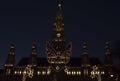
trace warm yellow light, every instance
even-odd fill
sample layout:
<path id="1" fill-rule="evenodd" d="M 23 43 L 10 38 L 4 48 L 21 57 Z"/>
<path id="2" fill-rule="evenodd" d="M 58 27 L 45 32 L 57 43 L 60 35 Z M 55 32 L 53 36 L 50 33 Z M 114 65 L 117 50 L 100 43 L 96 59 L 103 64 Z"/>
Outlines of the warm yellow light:
<path id="1" fill-rule="evenodd" d="M 26 71 L 22 72 L 25 74 L 26 74 Z"/>
<path id="2" fill-rule="evenodd" d="M 20 70 L 19 74 L 23 73 L 21 72 Z"/>
<path id="3" fill-rule="evenodd" d="M 13 64 L 5 64 L 5 67 L 10 66 L 11 66 L 12 68 Z"/>
<path id="4" fill-rule="evenodd" d="M 93 76 L 95 74 L 92 70 L 91 73 Z"/>
<path id="5" fill-rule="evenodd" d="M 45 75 L 47 73 L 44 71 L 42 71 L 42 74 Z"/>
<path id="6" fill-rule="evenodd" d="M 17 71 L 15 71 L 15 74 L 17 74 Z"/>
<path id="7" fill-rule="evenodd" d="M 74 71 L 72 71 L 72 75 L 75 75 L 77 73 Z"/>
<path id="8" fill-rule="evenodd" d="M 104 70 L 103 72 L 102 70 L 101 74 L 105 74 Z"/>
<path id="9" fill-rule="evenodd" d="M 79 71 L 77 71 L 77 75 L 80 75 L 82 73 Z"/>
<path id="10" fill-rule="evenodd" d="M 76 73 L 74 70 L 73 74 L 75 75 Z"/>
<path id="11" fill-rule="evenodd" d="M 57 33 L 57 37 L 60 37 L 62 35 L 59 33 Z"/>
<path id="12" fill-rule="evenodd" d="M 40 71 L 38 71 L 37 74 L 40 75 Z"/>
<path id="13" fill-rule="evenodd" d="M 71 71 L 67 71 L 67 75 L 71 75 Z"/>

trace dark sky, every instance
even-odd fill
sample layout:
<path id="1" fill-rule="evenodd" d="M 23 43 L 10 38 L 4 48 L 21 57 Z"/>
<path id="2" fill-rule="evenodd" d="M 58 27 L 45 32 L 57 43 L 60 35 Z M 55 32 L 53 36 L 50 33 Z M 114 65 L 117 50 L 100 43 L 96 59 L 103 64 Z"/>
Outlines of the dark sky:
<path id="1" fill-rule="evenodd" d="M 1 0 L 0 3 L 0 56 L 1 54 L 0 61 L 0 67 L 2 67 L 5 62 L 6 59 L 8 54 L 10 45 L 13 40 L 15 42 L 15 46 L 16 58 L 17 62 L 23 57 L 29 57 L 31 53 L 31 48 L 33 40 L 37 40 L 38 57 L 39 56 L 45 57 L 46 56 L 45 51 L 45 47 L 46 41 L 50 41 L 52 36 L 52 31 L 57 9 L 57 4 L 59 0 L 7 0 Z M 81 56 L 81 46 L 83 41 L 86 40 L 88 45 L 88 50 L 90 58 L 91 57 L 99 57 L 103 62 L 104 58 L 104 51 L 105 41 L 110 41 L 111 47 L 112 49 L 112 45 L 114 48 L 114 44 L 115 42 L 120 40 L 120 1 L 112 0 L 62 0 L 62 8 L 64 19 L 66 37 L 67 41 L 72 41 L 73 45 L 72 54 L 72 56 L 76 57 Z"/>

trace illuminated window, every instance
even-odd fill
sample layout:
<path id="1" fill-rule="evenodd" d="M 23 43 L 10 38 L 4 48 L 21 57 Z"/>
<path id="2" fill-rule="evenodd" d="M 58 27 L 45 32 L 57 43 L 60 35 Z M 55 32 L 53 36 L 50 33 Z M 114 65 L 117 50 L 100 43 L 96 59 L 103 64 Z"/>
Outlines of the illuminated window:
<path id="1" fill-rule="evenodd" d="M 77 75 L 81 75 L 81 72 L 79 71 L 77 71 Z"/>
<path id="2" fill-rule="evenodd" d="M 94 71 L 91 71 L 91 74 L 94 75 L 95 74 Z"/>
<path id="3" fill-rule="evenodd" d="M 105 74 L 104 70 L 103 72 L 102 70 L 101 74 Z"/>
<path id="4" fill-rule="evenodd" d="M 54 61 L 51 61 L 51 63 L 54 63 Z"/>
<path id="5" fill-rule="evenodd" d="M 96 71 L 95 74 L 100 74 L 100 72 L 98 71 Z"/>
<path id="6" fill-rule="evenodd" d="M 39 75 L 42 73 L 39 71 L 36 73 Z"/>
<path id="7" fill-rule="evenodd" d="M 49 68 L 47 71 L 47 75 L 49 75 L 51 71 Z"/>
<path id="8" fill-rule="evenodd" d="M 77 73 L 74 71 L 72 71 L 72 75 L 75 75 Z"/>
<path id="9" fill-rule="evenodd" d="M 19 73 L 20 74 L 22 74 L 21 70 Z"/>
<path id="10" fill-rule="evenodd" d="M 74 74 L 72 70 L 72 76 Z"/>
<path id="11" fill-rule="evenodd" d="M 73 72 L 74 76 L 76 73 L 74 70 Z"/>
<path id="12" fill-rule="evenodd" d="M 26 74 L 26 71 L 22 72 L 25 74 Z"/>
<path id="13" fill-rule="evenodd" d="M 6 75 L 10 75 L 11 70 L 9 69 L 6 70 Z"/>
<path id="14" fill-rule="evenodd" d="M 57 37 L 60 37 L 62 35 L 59 33 L 57 33 Z"/>
<path id="15" fill-rule="evenodd" d="M 34 44 L 32 47 L 33 48 L 35 48 Z"/>
<path id="16" fill-rule="evenodd" d="M 88 69 L 84 69 L 84 75 L 88 75 Z"/>
<path id="17" fill-rule="evenodd" d="M 31 71 L 34 75 L 34 69 L 33 69 Z"/>
<path id="18" fill-rule="evenodd" d="M 67 72 L 70 74 L 68 75 L 71 75 L 71 71 Z"/>
<path id="19" fill-rule="evenodd" d="M 45 75 L 47 73 L 44 71 L 42 71 L 42 75 Z"/>
<path id="20" fill-rule="evenodd" d="M 17 71 L 13 72 L 16 74 L 17 74 Z"/>
<path id="21" fill-rule="evenodd" d="M 71 71 L 67 71 L 67 75 L 71 75 Z"/>

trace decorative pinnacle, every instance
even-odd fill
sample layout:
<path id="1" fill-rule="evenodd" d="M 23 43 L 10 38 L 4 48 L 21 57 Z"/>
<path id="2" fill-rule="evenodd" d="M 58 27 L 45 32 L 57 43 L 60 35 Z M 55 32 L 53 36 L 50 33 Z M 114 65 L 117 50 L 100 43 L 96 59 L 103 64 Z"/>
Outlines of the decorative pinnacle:
<path id="1" fill-rule="evenodd" d="M 32 47 L 33 49 L 36 48 L 36 41 L 34 41 Z"/>
<path id="2" fill-rule="evenodd" d="M 109 49 L 109 45 L 110 47 L 108 40 L 106 43 L 105 41 L 105 46 L 106 44 L 105 48 L 108 49 Z"/>
<path id="3" fill-rule="evenodd" d="M 110 51 L 110 46 L 109 42 L 106 42 L 105 44 L 106 54 L 105 52 L 106 55 L 111 54 Z"/>
<path id="4" fill-rule="evenodd" d="M 36 41 L 34 41 L 32 45 L 32 55 L 36 55 L 37 54 L 36 47 Z"/>
<path id="5" fill-rule="evenodd" d="M 12 42 L 10 47 L 10 51 L 9 54 L 11 55 L 15 55 L 15 50 L 14 49 L 15 47 L 14 42 Z"/>
<path id="6" fill-rule="evenodd" d="M 87 52 L 87 43 L 85 42 L 83 42 L 83 46 L 82 47 L 83 51 L 83 55 L 85 54 L 89 54 Z"/>
<path id="7" fill-rule="evenodd" d="M 15 46 L 14 47 L 14 42 L 12 41 L 10 48 L 14 48 Z"/>
<path id="8" fill-rule="evenodd" d="M 58 8 L 56 16 L 54 26 L 55 24 L 55 31 L 60 31 L 64 30 L 63 25 L 64 25 L 63 22 L 62 10 L 60 2 L 58 5 Z"/>
<path id="9" fill-rule="evenodd" d="M 86 49 L 87 47 L 87 43 L 85 42 L 83 42 L 83 49 Z"/>

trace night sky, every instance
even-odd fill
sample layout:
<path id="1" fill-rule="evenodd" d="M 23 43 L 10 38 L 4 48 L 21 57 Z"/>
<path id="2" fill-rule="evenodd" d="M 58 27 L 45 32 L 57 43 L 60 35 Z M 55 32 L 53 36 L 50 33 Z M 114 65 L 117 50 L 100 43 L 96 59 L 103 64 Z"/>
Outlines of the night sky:
<path id="1" fill-rule="evenodd" d="M 112 0 L 62 0 L 62 9 L 64 18 L 64 22 L 65 26 L 64 25 L 65 30 L 66 38 L 68 42 L 72 41 L 73 46 L 72 53 L 71 57 L 80 57 L 81 55 L 81 46 L 83 41 L 86 41 L 88 46 L 88 53 L 90 57 L 99 57 L 101 61 L 104 61 L 104 55 L 105 49 L 104 51 L 105 43 L 106 41 L 110 41 L 111 47 L 111 49 L 116 50 L 119 52 L 115 53 L 117 55 L 113 55 L 116 60 L 115 59 L 115 64 L 120 65 L 120 58 L 117 58 L 118 56 L 120 57 L 120 51 L 118 51 L 120 47 L 120 1 Z M 17 62 L 23 57 L 29 57 L 31 53 L 32 42 L 35 40 L 37 41 L 38 56 L 40 57 L 44 57 L 46 56 L 45 51 L 45 47 L 46 41 L 51 41 L 53 30 L 53 22 L 54 24 L 57 9 L 57 5 L 59 0 L 8 0 L 1 0 L 0 3 L 0 56 L 0 67 L 2 68 L 4 63 L 5 63 L 7 56 L 8 55 L 11 42 L 13 41 L 15 42 L 16 62 Z"/>

